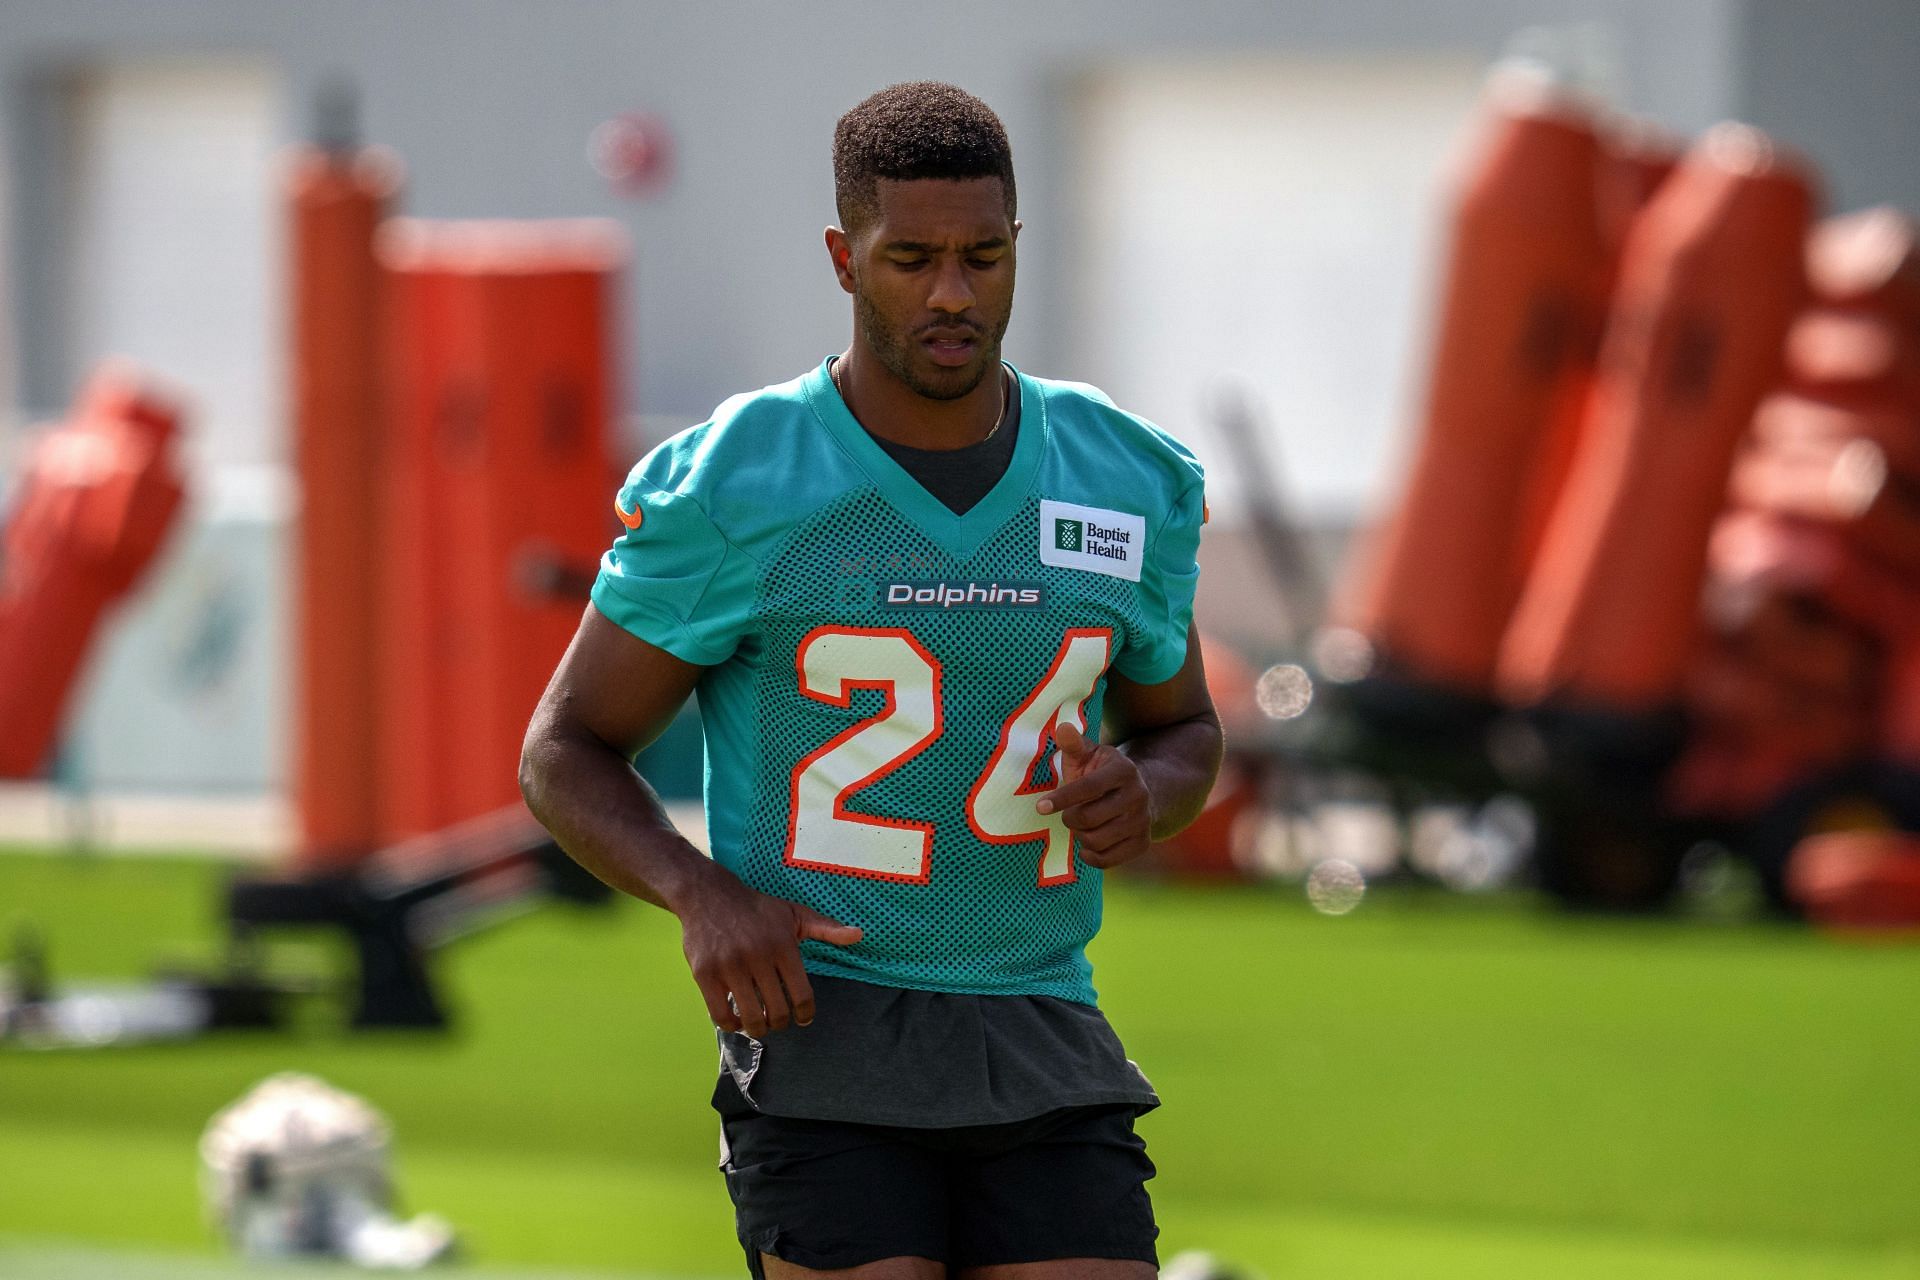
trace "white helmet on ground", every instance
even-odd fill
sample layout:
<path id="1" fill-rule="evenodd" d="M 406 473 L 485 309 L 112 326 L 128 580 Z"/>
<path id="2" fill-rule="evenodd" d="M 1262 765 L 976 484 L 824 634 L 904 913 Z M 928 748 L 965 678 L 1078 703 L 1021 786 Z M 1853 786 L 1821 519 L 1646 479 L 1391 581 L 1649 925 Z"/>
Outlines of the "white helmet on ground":
<path id="1" fill-rule="evenodd" d="M 249 1257 L 333 1256 L 367 1267 L 412 1269 L 446 1256 L 454 1246 L 451 1228 L 441 1219 L 426 1214 L 404 1223 L 393 1218 L 389 1161 L 390 1125 L 365 1101 L 305 1074 L 285 1073 L 270 1077 L 212 1119 L 201 1139 L 202 1185 L 208 1209 L 237 1249 Z"/>

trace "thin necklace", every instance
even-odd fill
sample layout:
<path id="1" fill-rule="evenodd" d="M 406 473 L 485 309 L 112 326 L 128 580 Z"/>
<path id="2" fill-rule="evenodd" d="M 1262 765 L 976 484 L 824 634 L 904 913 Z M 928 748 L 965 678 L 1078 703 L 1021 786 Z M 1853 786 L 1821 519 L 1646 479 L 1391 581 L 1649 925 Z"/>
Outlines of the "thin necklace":
<path id="1" fill-rule="evenodd" d="M 1002 403 L 998 416 L 990 431 L 973 444 L 983 444 L 994 436 L 1004 423 L 1010 404 L 1010 392 L 1004 368 L 1001 369 Z M 829 371 L 830 379 L 844 403 L 846 399 L 845 392 L 839 367 L 840 357 L 836 356 L 829 362 Z"/>

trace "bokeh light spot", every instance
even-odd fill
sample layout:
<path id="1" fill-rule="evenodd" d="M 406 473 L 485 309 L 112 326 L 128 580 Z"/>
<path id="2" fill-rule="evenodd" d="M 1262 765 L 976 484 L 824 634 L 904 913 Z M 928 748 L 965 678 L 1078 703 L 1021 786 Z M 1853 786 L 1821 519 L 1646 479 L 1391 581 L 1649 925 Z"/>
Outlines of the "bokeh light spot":
<path id="1" fill-rule="evenodd" d="M 1255 692 L 1257 705 L 1264 714 L 1273 719 L 1292 719 L 1303 713 L 1311 703 L 1313 689 L 1311 677 L 1305 669 L 1293 664 L 1279 664 L 1269 668 L 1259 677 Z"/>
<path id="2" fill-rule="evenodd" d="M 1323 914 L 1339 916 L 1349 913 L 1359 905 L 1366 892 L 1365 877 L 1356 865 L 1341 859 L 1328 859 L 1317 864 L 1307 877 L 1306 894 L 1313 908 Z"/>
<path id="3" fill-rule="evenodd" d="M 1353 629 L 1341 627 L 1328 627 L 1316 632 L 1311 643 L 1313 661 L 1324 677 L 1337 683 L 1350 683 L 1366 678 L 1372 671 L 1375 659 L 1373 647 L 1365 635 Z"/>

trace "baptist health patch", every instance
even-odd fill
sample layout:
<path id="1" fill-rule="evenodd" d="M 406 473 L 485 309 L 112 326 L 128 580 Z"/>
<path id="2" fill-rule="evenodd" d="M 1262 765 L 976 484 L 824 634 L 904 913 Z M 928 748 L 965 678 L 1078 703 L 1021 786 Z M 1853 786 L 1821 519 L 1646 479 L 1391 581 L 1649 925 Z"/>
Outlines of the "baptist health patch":
<path id="1" fill-rule="evenodd" d="M 1144 560 L 1145 520 L 1139 515 L 1045 499 L 1040 500 L 1039 557 L 1043 564 L 1103 574 L 1139 582 Z"/>

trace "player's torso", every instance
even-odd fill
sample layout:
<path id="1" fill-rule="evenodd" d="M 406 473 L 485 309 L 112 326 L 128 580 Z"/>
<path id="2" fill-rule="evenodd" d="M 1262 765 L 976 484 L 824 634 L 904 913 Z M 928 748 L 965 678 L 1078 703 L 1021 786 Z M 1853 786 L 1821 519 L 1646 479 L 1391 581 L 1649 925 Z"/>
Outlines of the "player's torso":
<path id="1" fill-rule="evenodd" d="M 1139 582 L 1153 512 L 1121 460 L 1084 469 L 1060 446 L 1035 395 L 1006 477 L 964 518 L 953 517 L 882 453 L 841 438 L 832 449 L 797 448 L 791 521 L 761 544 L 759 581 L 746 642 L 701 688 L 710 741 L 709 807 L 718 857 L 752 886 L 862 927 L 866 938 L 851 950 L 808 943 L 809 967 L 871 981 L 944 990 L 1013 991 L 1091 1000 L 1084 946 L 1100 924 L 1100 874 L 1072 856 L 1070 832 L 1033 806 L 1051 783 L 1051 727 L 1066 718 L 1097 734 L 1108 668 L 1144 625 Z"/>

